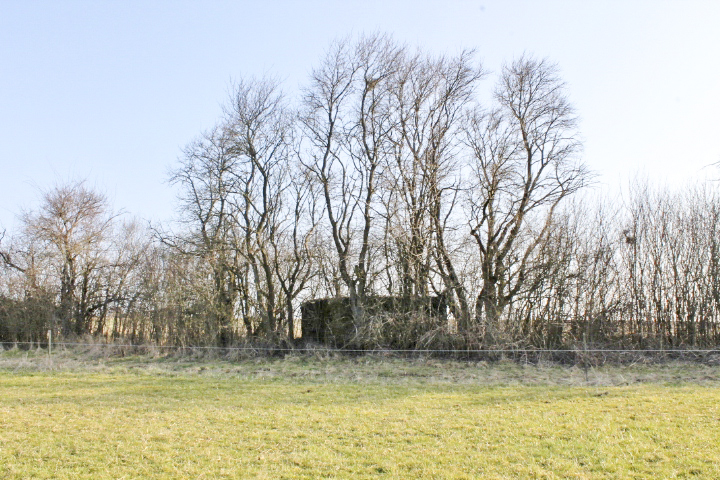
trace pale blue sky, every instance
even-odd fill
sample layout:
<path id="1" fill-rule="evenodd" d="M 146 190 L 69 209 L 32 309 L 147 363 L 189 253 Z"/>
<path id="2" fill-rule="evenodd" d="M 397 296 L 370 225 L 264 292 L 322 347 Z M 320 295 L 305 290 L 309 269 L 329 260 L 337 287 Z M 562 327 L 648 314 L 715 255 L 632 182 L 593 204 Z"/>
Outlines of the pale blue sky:
<path id="1" fill-rule="evenodd" d="M 379 31 L 392 33 L 397 40 L 442 54 L 473 47 L 487 70 L 498 71 L 503 63 L 526 51 L 558 63 L 580 116 L 587 164 L 600 174 L 600 184 L 614 187 L 639 171 L 660 182 L 676 183 L 709 174 L 720 179 L 720 169 L 702 167 L 720 160 L 720 1 L 614 1 L 354 0 L 320 1 L 46 1 L 0 0 L 0 227 L 13 228 L 21 208 L 34 208 L 39 191 L 58 181 L 81 178 L 107 193 L 116 208 L 153 221 L 165 221 L 173 215 L 174 193 L 166 183 L 168 169 L 174 165 L 182 147 L 218 120 L 231 80 L 247 75 L 273 74 L 285 80 L 289 94 L 298 88 L 333 39 L 350 34 Z M 493 78 L 487 77 L 486 90 L 492 89 Z"/>

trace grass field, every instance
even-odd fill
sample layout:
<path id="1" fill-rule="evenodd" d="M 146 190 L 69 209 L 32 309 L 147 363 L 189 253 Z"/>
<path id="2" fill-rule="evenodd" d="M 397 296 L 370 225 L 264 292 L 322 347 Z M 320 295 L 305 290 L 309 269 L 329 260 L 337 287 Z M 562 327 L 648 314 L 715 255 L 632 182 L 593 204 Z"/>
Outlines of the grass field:
<path id="1" fill-rule="evenodd" d="M 686 364 L 594 368 L 586 379 L 583 370 L 557 366 L 527 366 L 506 362 L 494 364 L 372 358 L 353 359 L 292 357 L 281 360 L 200 360 L 168 358 L 57 355 L 51 364 L 40 352 L 0 352 L 0 478 L 542 478 L 720 478 L 720 373 L 718 367 Z"/>

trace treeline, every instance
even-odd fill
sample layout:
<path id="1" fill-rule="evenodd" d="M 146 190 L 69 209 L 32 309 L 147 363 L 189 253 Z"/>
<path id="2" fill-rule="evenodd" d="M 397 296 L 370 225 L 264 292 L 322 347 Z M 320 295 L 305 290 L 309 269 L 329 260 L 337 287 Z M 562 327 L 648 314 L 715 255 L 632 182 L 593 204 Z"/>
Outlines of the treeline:
<path id="1" fill-rule="evenodd" d="M 243 80 L 235 84 L 218 124 L 187 145 L 169 180 L 178 188 L 180 217 L 171 225 L 146 225 L 111 211 L 106 198 L 81 182 L 60 185 L 44 193 L 39 209 L 23 214 L 19 231 L 0 239 L 0 341 L 42 341 L 48 329 L 65 338 L 88 335 L 170 345 L 234 345 L 242 342 L 291 343 L 301 335 L 300 304 L 312 298 L 347 297 L 355 334 L 350 343 L 361 348 L 400 346 L 407 348 L 571 347 L 579 344 L 642 347 L 717 346 L 720 295 L 719 210 L 716 186 L 703 184 L 676 193 L 636 182 L 623 202 L 590 197 L 588 187 L 593 177 L 582 162 L 577 118 L 555 64 L 523 55 L 500 70 L 489 102 L 480 102 L 487 76 L 469 51 L 438 57 L 398 44 L 384 34 L 334 43 L 313 71 L 299 98 L 287 98 L 275 79 Z M 449 320 L 440 322 L 423 310 L 376 313 L 367 307 L 379 296 L 419 301 L 441 295 Z"/>

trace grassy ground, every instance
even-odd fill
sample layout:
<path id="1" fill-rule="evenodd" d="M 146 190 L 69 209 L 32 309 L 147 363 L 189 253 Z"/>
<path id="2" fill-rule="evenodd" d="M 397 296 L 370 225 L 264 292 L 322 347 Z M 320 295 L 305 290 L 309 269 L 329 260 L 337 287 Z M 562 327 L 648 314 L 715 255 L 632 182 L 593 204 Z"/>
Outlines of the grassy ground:
<path id="1" fill-rule="evenodd" d="M 640 365 L 594 369 L 588 373 L 572 367 L 522 365 L 506 362 L 491 364 L 373 358 L 355 359 L 292 357 L 281 360 L 242 360 L 130 357 L 121 358 L 60 353 L 50 362 L 42 352 L 0 352 L 0 477 L 7 478 L 420 478 L 670 478 L 677 477 L 720 478 L 720 371 L 717 367 L 688 364 Z"/>

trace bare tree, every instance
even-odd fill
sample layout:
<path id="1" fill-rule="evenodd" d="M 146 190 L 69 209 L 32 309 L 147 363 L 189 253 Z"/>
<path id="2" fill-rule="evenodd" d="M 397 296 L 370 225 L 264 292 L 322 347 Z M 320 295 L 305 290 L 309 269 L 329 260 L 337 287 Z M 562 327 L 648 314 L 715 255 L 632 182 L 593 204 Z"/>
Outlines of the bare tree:
<path id="1" fill-rule="evenodd" d="M 312 201 L 308 184 L 296 172 L 294 137 L 294 118 L 285 101 L 277 80 L 241 80 L 234 85 L 221 124 L 187 148 L 181 167 L 174 172 L 171 181 L 182 186 L 183 219 L 189 230 L 185 236 L 166 236 L 163 240 L 184 255 L 198 255 L 205 260 L 213 272 L 214 286 L 211 290 L 211 312 L 216 318 L 210 322 L 218 332 L 218 341 L 224 344 L 233 337 L 235 318 L 242 317 L 245 335 L 292 335 L 295 329 L 292 316 L 294 300 L 307 282 L 310 264 L 305 245 L 306 236 L 315 226 L 314 216 L 305 216 Z"/>
<path id="2" fill-rule="evenodd" d="M 143 288 L 147 264 L 151 262 L 151 254 L 154 240 L 151 231 L 137 219 L 129 219 L 117 225 L 104 260 L 104 266 L 101 270 L 97 280 L 99 288 L 94 312 L 96 317 L 93 334 L 97 336 L 106 335 L 111 335 L 113 331 L 119 332 L 116 327 L 122 316 L 133 312 L 139 302 L 148 300 Z M 147 334 L 142 340 L 151 336 Z M 156 336 L 155 341 L 161 340 Z"/>
<path id="3" fill-rule="evenodd" d="M 651 345 L 662 348 L 669 346 L 715 344 L 717 337 L 717 242 L 718 222 L 717 191 L 708 185 L 686 186 L 680 191 L 657 188 L 642 180 L 635 180 L 631 185 L 625 207 L 627 214 L 621 221 L 621 262 L 623 299 L 625 318 L 618 320 L 620 335 L 635 345 Z"/>
<path id="4" fill-rule="evenodd" d="M 476 242 L 481 259 L 482 288 L 476 300 L 477 321 L 484 324 L 487 341 L 493 341 L 499 327 L 498 322 L 505 308 L 527 284 L 533 273 L 532 258 L 551 232 L 556 209 L 564 199 L 587 183 L 590 174 L 576 156 L 581 146 L 576 134 L 576 117 L 564 91 L 564 85 L 557 75 L 557 68 L 545 60 L 522 57 L 503 69 L 495 94 L 498 106 L 489 112 L 477 113 L 469 120 L 467 140 L 472 152 L 475 184 L 470 197 L 471 217 L 471 233 Z M 539 226 L 534 232 L 528 229 L 531 220 Z"/>
<path id="5" fill-rule="evenodd" d="M 10 238 L 5 245 L 0 244 L 0 337 L 5 341 L 40 341 L 46 338 L 47 329 L 52 327 L 56 311 L 57 282 L 52 270 L 55 258 L 55 254 L 36 238 L 29 237 L 22 232 Z M 0 241 L 5 239 L 3 234 Z"/>
<path id="6" fill-rule="evenodd" d="M 187 227 L 185 235 L 172 235 L 160 234 L 160 238 L 182 255 L 197 255 L 205 261 L 212 271 L 213 287 L 209 293 L 208 305 L 210 310 L 207 328 L 214 341 L 223 344 L 230 342 L 234 335 L 235 302 L 241 287 L 242 277 L 237 273 L 240 268 L 238 251 L 235 247 L 235 214 L 232 199 L 239 187 L 235 170 L 239 161 L 233 150 L 234 145 L 227 130 L 221 125 L 206 133 L 185 148 L 180 167 L 173 171 L 169 182 L 180 186 L 181 220 Z M 246 318 L 245 327 L 252 331 L 250 320 Z"/>
<path id="7" fill-rule="evenodd" d="M 226 110 L 226 127 L 232 139 L 232 150 L 238 161 L 233 172 L 238 184 L 237 194 L 232 197 L 235 221 L 239 228 L 243 247 L 240 251 L 245 257 L 252 271 L 256 301 L 262 318 L 260 328 L 265 335 L 285 334 L 293 337 L 292 302 L 301 286 L 296 283 L 307 274 L 308 258 L 304 252 L 302 228 L 308 225 L 302 223 L 307 192 L 301 181 L 295 178 L 293 116 L 286 104 L 277 81 L 269 79 L 237 82 L 229 106 Z M 281 244 L 286 241 L 288 222 L 293 224 L 291 250 L 290 256 L 283 258 L 292 265 L 281 268 L 278 263 L 285 252 L 281 252 Z"/>
<path id="8" fill-rule="evenodd" d="M 112 213 L 104 196 L 86 187 L 83 181 L 56 187 L 43 194 L 40 209 L 36 212 L 26 212 L 22 217 L 24 235 L 37 241 L 54 254 L 52 264 L 59 282 L 59 304 L 58 313 L 61 323 L 61 330 L 64 335 L 90 333 L 92 329 L 92 321 L 97 311 L 108 299 L 97 299 L 102 284 L 96 280 L 105 264 L 103 257 L 112 230 L 113 222 L 117 215 Z"/>
<path id="9" fill-rule="evenodd" d="M 605 344 L 616 339 L 617 316 L 623 309 L 623 302 L 620 260 L 625 241 L 620 238 L 621 223 L 617 221 L 621 216 L 617 205 L 603 198 L 588 198 L 569 204 L 566 230 L 573 231 L 574 245 L 570 267 L 566 273 L 570 287 L 568 294 L 569 301 L 569 339 L 577 344 Z"/>
<path id="10" fill-rule="evenodd" d="M 320 187 L 325 204 L 324 208 L 338 262 L 338 272 L 349 295 L 355 323 L 363 322 L 365 302 L 374 276 L 372 233 L 378 224 L 376 212 L 380 207 L 378 190 L 381 169 L 387 164 L 391 146 L 395 118 L 391 107 L 390 84 L 403 52 L 388 36 L 376 35 L 363 38 L 355 44 L 345 41 L 335 42 L 318 69 L 313 70 L 310 86 L 305 91 L 302 124 L 308 146 L 303 163 Z"/>
<path id="11" fill-rule="evenodd" d="M 458 320 L 466 322 L 470 315 L 465 288 L 455 265 L 450 234 L 454 228 L 462 165 L 457 159 L 458 134 L 465 112 L 473 102 L 476 85 L 483 75 L 481 68 L 472 65 L 473 51 L 464 51 L 457 56 L 433 58 L 428 55 L 419 53 L 405 61 L 394 78 L 392 89 L 398 117 L 393 154 L 393 162 L 389 170 L 391 194 L 397 200 L 397 212 L 392 220 L 397 226 L 394 231 L 400 233 L 392 238 L 398 248 L 402 295 L 427 296 L 432 287 L 437 294 L 441 290 L 448 295 L 453 312 Z M 441 278 L 441 287 L 432 281 L 432 271 Z"/>
<path id="12" fill-rule="evenodd" d="M 278 282 L 283 292 L 288 336 L 293 339 L 297 330 L 297 325 L 295 321 L 295 299 L 305 290 L 309 283 L 317 274 L 315 270 L 317 263 L 311 243 L 323 209 L 317 206 L 318 198 L 313 189 L 313 183 L 303 176 L 291 178 L 291 183 L 287 191 L 288 206 L 291 210 L 283 221 L 278 225 L 277 232 L 272 238 L 273 261 Z"/>

